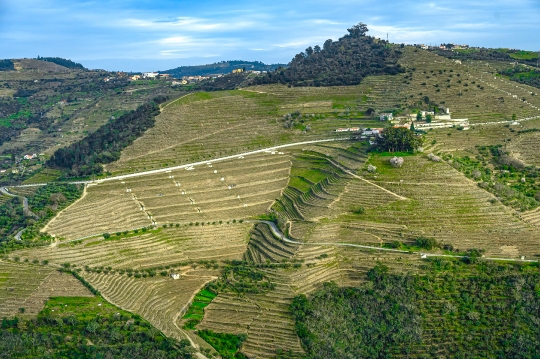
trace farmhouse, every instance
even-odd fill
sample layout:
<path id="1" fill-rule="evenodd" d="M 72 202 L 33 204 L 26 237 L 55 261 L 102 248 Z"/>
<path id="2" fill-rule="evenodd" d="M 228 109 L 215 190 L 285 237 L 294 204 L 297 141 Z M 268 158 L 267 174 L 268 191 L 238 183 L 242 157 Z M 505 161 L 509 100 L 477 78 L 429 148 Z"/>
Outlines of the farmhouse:
<path id="1" fill-rule="evenodd" d="M 174 280 L 180 279 L 180 274 L 176 273 L 172 273 L 171 275 L 170 273 L 170 277 Z"/>
<path id="2" fill-rule="evenodd" d="M 339 128 L 335 130 L 337 131 L 335 132 L 347 132 L 351 130 L 348 128 Z"/>

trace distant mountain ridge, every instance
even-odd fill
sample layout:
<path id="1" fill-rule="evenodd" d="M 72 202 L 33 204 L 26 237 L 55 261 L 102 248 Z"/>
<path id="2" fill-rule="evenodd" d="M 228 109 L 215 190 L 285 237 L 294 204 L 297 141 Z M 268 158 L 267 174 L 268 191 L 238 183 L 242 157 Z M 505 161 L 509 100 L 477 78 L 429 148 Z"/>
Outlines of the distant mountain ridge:
<path id="1" fill-rule="evenodd" d="M 230 73 L 232 70 L 245 67 L 246 70 L 263 71 L 272 71 L 280 67 L 286 66 L 283 64 L 268 64 L 258 61 L 250 61 L 234 60 L 232 61 L 223 61 L 211 64 L 188 66 L 182 66 L 164 71 L 159 71 L 159 73 L 167 73 L 178 78 L 185 76 L 204 76 Z"/>

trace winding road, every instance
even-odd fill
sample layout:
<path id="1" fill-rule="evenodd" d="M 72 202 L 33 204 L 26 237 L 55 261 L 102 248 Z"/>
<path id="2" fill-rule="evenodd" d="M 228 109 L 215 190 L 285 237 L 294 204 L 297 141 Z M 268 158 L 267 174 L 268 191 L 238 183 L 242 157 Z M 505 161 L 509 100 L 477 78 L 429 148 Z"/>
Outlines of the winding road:
<path id="1" fill-rule="evenodd" d="M 170 172 L 174 170 L 190 168 L 191 167 L 209 164 L 234 159 L 244 156 L 268 152 L 274 152 L 280 149 L 289 147 L 312 144 L 350 140 L 347 136 L 342 138 L 335 138 L 318 140 L 304 141 L 270 147 L 252 151 L 237 154 L 218 158 L 215 159 L 202 161 L 159 169 L 139 172 L 123 175 L 108 177 L 96 180 L 63 182 L 61 183 L 76 184 L 80 184 L 101 183 L 107 181 L 120 180 L 154 174 Z M 15 188 L 46 186 L 49 183 L 36 183 L 34 184 L 18 185 L 8 186 Z"/>
<path id="2" fill-rule="evenodd" d="M 23 199 L 23 213 L 27 216 L 31 216 L 35 218 L 40 218 L 32 212 L 30 210 L 28 204 L 28 200 L 26 197 L 10 193 L 8 189 L 5 187 L 0 187 L 0 193 L 12 197 L 19 197 Z M 23 228 L 15 234 L 15 239 L 20 241 L 21 239 L 22 234 L 25 229 L 26 228 Z"/>

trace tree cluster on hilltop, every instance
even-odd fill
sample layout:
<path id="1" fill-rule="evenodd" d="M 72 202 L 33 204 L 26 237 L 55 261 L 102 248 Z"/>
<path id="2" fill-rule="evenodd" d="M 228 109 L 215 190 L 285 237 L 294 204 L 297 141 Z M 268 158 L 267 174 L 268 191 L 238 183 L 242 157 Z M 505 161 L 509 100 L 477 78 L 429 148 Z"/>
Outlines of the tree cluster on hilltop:
<path id="1" fill-rule="evenodd" d="M 159 113 L 159 104 L 167 100 L 166 96 L 159 96 L 152 102 L 139 106 L 136 110 L 125 114 L 117 118 L 106 124 L 93 133 L 75 143 L 67 147 L 58 149 L 47 163 L 49 166 L 66 168 L 70 170 L 69 176 L 83 176 L 102 173 L 103 169 L 101 164 L 110 163 L 120 158 L 120 152 L 149 128 L 154 126 L 155 121 L 154 117 Z"/>
<path id="2" fill-rule="evenodd" d="M 365 24 L 360 23 L 347 30 L 349 33 L 337 41 L 327 40 L 322 47 L 318 46 L 308 48 L 295 56 L 286 69 L 279 69 L 264 76 L 258 77 L 253 80 L 253 84 L 264 84 L 275 83 L 290 84 L 296 86 L 328 86 L 351 85 L 359 84 L 364 77 L 369 75 L 396 74 L 403 71 L 397 62 L 402 52 L 385 41 L 365 34 L 369 31 Z"/>
<path id="3" fill-rule="evenodd" d="M 12 61 L 8 59 L 3 59 L 5 60 L 0 60 L 0 71 L 4 71 L 15 70 L 14 65 Z"/>
<path id="4" fill-rule="evenodd" d="M 79 63 L 77 63 L 71 60 L 58 57 L 43 57 L 37 56 L 37 60 L 45 61 L 54 63 L 61 66 L 72 69 L 85 69 L 83 65 Z"/>

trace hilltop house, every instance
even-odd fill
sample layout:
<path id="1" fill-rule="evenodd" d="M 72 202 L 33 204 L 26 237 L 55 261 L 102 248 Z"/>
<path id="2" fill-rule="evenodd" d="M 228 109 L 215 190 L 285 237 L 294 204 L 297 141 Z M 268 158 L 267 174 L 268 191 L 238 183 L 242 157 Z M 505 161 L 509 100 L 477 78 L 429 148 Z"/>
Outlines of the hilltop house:
<path id="1" fill-rule="evenodd" d="M 155 78 L 160 74 L 156 72 L 145 72 L 144 74 L 143 72 L 143 77 L 146 78 Z"/>

